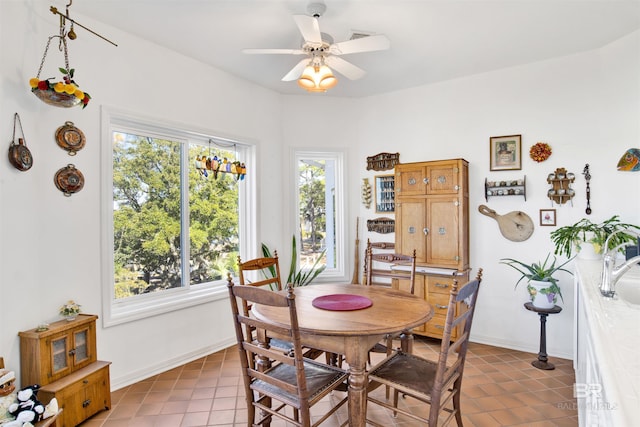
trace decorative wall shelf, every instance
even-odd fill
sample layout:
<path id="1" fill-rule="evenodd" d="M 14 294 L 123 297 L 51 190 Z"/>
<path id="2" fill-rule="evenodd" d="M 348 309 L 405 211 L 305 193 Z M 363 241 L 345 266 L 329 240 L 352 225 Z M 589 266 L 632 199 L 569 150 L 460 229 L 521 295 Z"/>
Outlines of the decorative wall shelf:
<path id="1" fill-rule="evenodd" d="M 575 179 L 575 173 L 567 172 L 565 168 L 557 168 L 554 172 L 549 174 L 546 181 L 553 187 L 548 190 L 548 196 L 552 202 L 561 205 L 571 201 L 571 205 L 573 206 L 572 200 L 575 194 L 574 190 L 571 186 Z"/>
<path id="2" fill-rule="evenodd" d="M 367 170 L 383 171 L 386 170 L 394 169 L 395 165 L 399 163 L 399 153 L 380 153 L 373 156 L 367 157 Z"/>
<path id="3" fill-rule="evenodd" d="M 526 174 L 523 178 L 514 180 L 490 181 L 485 177 L 485 199 L 487 202 L 489 197 L 498 196 L 523 196 L 526 202 Z"/>
<path id="4" fill-rule="evenodd" d="M 367 228 L 369 232 L 374 232 L 382 234 L 389 234 L 395 232 L 395 220 L 391 218 L 380 217 L 382 218 L 378 218 L 367 220 Z"/>

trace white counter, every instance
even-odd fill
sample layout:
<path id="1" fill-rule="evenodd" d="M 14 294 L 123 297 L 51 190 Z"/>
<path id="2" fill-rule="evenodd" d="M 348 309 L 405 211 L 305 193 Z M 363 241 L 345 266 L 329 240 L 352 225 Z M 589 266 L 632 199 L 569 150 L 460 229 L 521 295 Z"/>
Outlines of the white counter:
<path id="1" fill-rule="evenodd" d="M 574 363 L 576 371 L 576 388 L 581 426 L 640 426 L 640 306 L 633 306 L 622 300 L 606 298 L 600 294 L 599 287 L 602 268 L 602 261 L 575 260 L 576 274 L 576 341 Z M 637 276 L 640 286 L 640 269 L 635 267 L 626 275 Z"/>

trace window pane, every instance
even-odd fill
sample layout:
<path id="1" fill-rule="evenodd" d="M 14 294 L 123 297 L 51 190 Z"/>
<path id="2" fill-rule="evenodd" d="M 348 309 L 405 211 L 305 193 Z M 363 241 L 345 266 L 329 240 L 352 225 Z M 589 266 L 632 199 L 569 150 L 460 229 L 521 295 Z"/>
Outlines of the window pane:
<path id="1" fill-rule="evenodd" d="M 240 178 L 237 174 L 217 173 L 213 172 L 221 162 L 220 170 L 224 170 L 230 159 L 238 158 L 233 152 L 216 149 L 216 155 L 201 145 L 191 144 L 189 150 L 189 196 L 190 276 L 190 283 L 194 284 L 225 279 L 227 272 L 236 270 L 239 247 L 238 207 L 239 199 L 238 189 Z M 209 162 L 208 168 L 199 162 Z"/>
<path id="2" fill-rule="evenodd" d="M 182 250 L 181 239 L 181 143 L 173 141 L 120 132 L 113 132 L 113 204 L 115 299 L 182 286 L 181 269 Z"/>
<path id="3" fill-rule="evenodd" d="M 335 160 L 316 158 L 318 159 L 299 159 L 298 166 L 299 185 L 298 189 L 300 233 L 301 237 L 300 261 L 302 269 L 309 268 L 320 258 L 318 265 L 324 265 L 328 268 L 336 268 L 335 255 L 336 251 L 335 238 Z"/>

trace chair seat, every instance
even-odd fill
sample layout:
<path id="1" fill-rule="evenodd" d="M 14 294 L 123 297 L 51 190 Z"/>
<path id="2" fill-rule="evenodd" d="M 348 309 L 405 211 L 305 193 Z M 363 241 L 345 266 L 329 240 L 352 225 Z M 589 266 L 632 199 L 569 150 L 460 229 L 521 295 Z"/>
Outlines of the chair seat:
<path id="1" fill-rule="evenodd" d="M 338 383 L 344 382 L 348 378 L 348 373 L 344 370 L 334 367 L 318 363 L 311 360 L 305 360 L 304 365 L 307 388 L 314 392 L 308 397 L 311 405 L 318 399 L 325 395 L 324 391 Z M 251 388 L 257 392 L 266 394 L 295 407 L 299 407 L 299 400 L 297 395 L 289 393 L 262 380 L 256 380 L 251 383 Z M 292 385 L 296 385 L 296 368 L 290 365 L 280 364 L 265 372 L 265 374 Z"/>
<path id="2" fill-rule="evenodd" d="M 390 383 L 393 385 L 407 388 L 412 390 L 412 393 L 418 392 L 427 395 L 432 390 L 437 370 L 437 363 L 409 354 L 402 352 L 397 352 L 382 362 L 369 373 L 369 378 L 374 381 L 378 381 L 384 384 Z"/>

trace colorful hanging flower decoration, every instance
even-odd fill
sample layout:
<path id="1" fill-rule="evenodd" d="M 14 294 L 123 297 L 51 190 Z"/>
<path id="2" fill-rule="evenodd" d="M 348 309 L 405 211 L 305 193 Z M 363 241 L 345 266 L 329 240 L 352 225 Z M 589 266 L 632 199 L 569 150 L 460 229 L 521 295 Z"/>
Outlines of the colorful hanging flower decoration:
<path id="1" fill-rule="evenodd" d="M 547 143 L 539 142 L 530 147 L 530 158 L 537 162 L 542 162 L 548 159 L 552 153 L 551 147 Z"/>
<path id="2" fill-rule="evenodd" d="M 37 95 L 40 93 L 47 93 L 49 94 L 48 98 L 53 98 L 55 102 L 60 101 L 59 97 L 76 98 L 78 103 L 82 103 L 82 108 L 84 109 L 91 98 L 89 94 L 80 90 L 73 78 L 74 73 L 74 69 L 67 70 L 63 68 L 58 68 L 63 75 L 63 81 L 55 82 L 50 81 L 52 78 L 41 80 L 36 77 L 30 79 L 29 81 L 32 92 Z"/>

